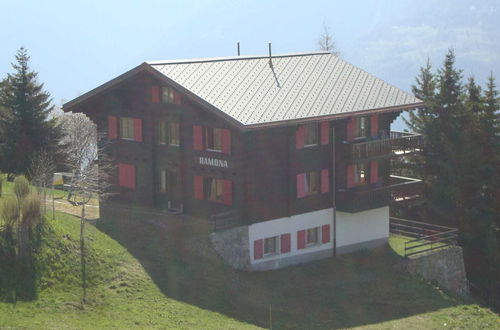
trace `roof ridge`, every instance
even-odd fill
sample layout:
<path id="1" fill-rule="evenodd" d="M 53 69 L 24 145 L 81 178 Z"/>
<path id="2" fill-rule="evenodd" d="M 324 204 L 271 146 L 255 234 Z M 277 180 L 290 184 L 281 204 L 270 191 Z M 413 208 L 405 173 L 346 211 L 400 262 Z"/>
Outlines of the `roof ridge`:
<path id="1" fill-rule="evenodd" d="M 241 56 L 233 56 L 223 57 L 203 58 L 185 59 L 173 60 L 148 61 L 144 62 L 151 65 L 181 64 L 199 63 L 206 62 L 217 62 L 221 61 L 242 60 L 256 59 L 269 58 L 269 55 L 245 55 Z M 325 55 L 333 55 L 332 53 L 325 51 L 317 51 L 313 52 L 286 53 L 278 54 L 274 54 L 270 57 L 275 58 L 291 57 L 300 56 Z"/>

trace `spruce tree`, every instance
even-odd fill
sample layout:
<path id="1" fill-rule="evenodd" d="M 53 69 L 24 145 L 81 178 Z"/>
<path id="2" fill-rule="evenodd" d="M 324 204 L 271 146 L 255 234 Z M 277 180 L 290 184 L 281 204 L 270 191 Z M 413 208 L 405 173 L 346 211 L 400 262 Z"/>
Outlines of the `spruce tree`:
<path id="1" fill-rule="evenodd" d="M 49 119 L 49 114 L 53 109 L 49 92 L 44 91 L 43 84 L 37 81 L 37 73 L 31 70 L 28 65 L 29 57 L 25 48 L 21 47 L 16 54 L 16 63 L 12 64 L 15 73 L 7 75 L 0 85 L 0 108 L 2 108 L 2 115 L 0 119 L 0 139 L 2 143 L 0 152 L 1 158 L 0 165 L 2 171 L 13 174 L 27 174 L 33 156 L 42 149 L 47 150 L 52 153 L 57 153 L 57 143 L 60 133 L 55 121 Z"/>

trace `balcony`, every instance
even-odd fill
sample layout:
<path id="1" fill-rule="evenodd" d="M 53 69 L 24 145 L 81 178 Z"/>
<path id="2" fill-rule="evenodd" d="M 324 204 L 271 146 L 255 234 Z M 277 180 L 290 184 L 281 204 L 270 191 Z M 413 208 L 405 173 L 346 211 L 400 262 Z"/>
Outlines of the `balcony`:
<path id="1" fill-rule="evenodd" d="M 345 160 L 348 162 L 355 162 L 365 160 L 370 160 L 388 157 L 392 155 L 401 155 L 421 151 L 424 144 L 423 136 L 419 134 L 391 131 L 389 136 L 377 138 L 368 141 L 360 142 L 345 142 L 344 149 Z"/>
<path id="2" fill-rule="evenodd" d="M 423 183 L 421 180 L 391 175 L 388 184 L 382 187 L 370 188 L 363 190 L 358 190 L 352 189 L 343 191 L 339 190 L 336 197 L 337 207 L 338 211 L 353 213 L 380 207 L 387 206 L 391 203 L 396 202 L 408 201 L 418 199 L 423 194 Z"/>

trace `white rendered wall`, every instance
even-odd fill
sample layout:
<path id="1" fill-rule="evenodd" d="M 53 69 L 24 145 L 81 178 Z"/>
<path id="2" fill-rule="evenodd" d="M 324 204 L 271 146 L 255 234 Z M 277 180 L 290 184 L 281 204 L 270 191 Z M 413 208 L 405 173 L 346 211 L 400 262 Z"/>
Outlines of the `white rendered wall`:
<path id="1" fill-rule="evenodd" d="M 340 247 L 389 237 L 389 206 L 355 213 L 337 212 L 337 247 Z"/>
<path id="2" fill-rule="evenodd" d="M 284 258 L 297 256 L 309 253 L 323 251 L 329 249 L 333 249 L 333 209 L 330 208 L 279 219 L 253 224 L 248 227 L 249 239 L 249 252 L 251 264 L 256 264 Z M 353 245 L 388 238 L 389 234 L 389 207 L 384 207 L 356 213 L 337 212 L 337 247 Z M 254 240 L 263 239 L 281 235 L 287 233 L 291 233 L 291 251 L 283 254 L 279 253 L 271 256 L 264 256 L 262 259 L 254 260 Z M 297 231 L 321 226 L 330 224 L 330 242 L 307 247 L 303 249 L 297 249 Z M 319 240 L 321 243 L 321 236 Z"/>
<path id="3" fill-rule="evenodd" d="M 321 251 L 328 249 L 333 249 L 333 209 L 325 209 L 317 211 L 268 221 L 249 225 L 249 251 L 251 263 L 254 264 L 282 258 L 295 256 L 308 253 Z M 262 259 L 254 260 L 254 240 L 263 239 L 281 235 L 287 233 L 291 233 L 291 252 L 269 256 L 264 256 Z M 330 242 L 328 243 L 310 246 L 303 249 L 297 249 L 297 232 L 301 230 L 322 226 L 330 223 Z M 319 240 L 321 243 L 321 228 L 319 229 L 320 235 Z"/>

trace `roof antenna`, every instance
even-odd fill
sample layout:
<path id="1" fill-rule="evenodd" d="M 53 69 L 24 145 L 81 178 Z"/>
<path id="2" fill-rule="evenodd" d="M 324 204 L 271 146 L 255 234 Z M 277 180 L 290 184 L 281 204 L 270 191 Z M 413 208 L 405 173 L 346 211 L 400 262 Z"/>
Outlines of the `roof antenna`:
<path id="1" fill-rule="evenodd" d="M 271 44 L 269 41 L 268 45 L 269 53 L 269 64 L 272 69 L 273 69 L 272 57 L 272 53 Z"/>
<path id="2" fill-rule="evenodd" d="M 237 42 L 237 55 L 240 56 L 240 42 Z"/>

